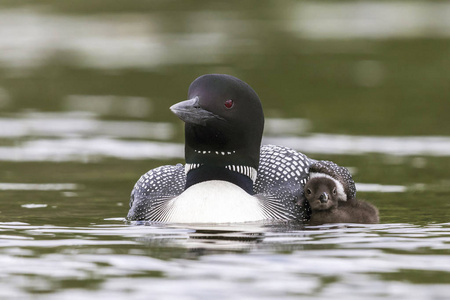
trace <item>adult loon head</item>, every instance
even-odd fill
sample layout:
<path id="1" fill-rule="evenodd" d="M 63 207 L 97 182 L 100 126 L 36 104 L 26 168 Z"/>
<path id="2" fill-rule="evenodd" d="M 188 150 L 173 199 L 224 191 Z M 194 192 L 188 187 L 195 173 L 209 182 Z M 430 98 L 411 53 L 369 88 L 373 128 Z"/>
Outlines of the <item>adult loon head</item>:
<path id="1" fill-rule="evenodd" d="M 264 124 L 264 117 L 261 103 L 257 94 L 248 84 L 230 75 L 216 74 L 208 74 L 200 77 L 193 81 L 188 90 L 188 100 L 175 104 L 170 108 L 179 118 L 185 122 L 185 155 L 187 176 L 185 189 L 198 183 L 210 180 L 221 180 L 230 182 L 239 186 L 249 194 L 253 194 L 253 187 L 259 163 L 261 142 Z"/>

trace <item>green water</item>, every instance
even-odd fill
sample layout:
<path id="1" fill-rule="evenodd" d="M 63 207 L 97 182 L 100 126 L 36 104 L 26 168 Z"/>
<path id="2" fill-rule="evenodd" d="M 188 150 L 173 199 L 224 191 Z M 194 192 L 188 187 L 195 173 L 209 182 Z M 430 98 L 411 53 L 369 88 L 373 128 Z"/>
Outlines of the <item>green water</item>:
<path id="1" fill-rule="evenodd" d="M 450 103 L 448 96 L 450 77 L 449 2 L 367 2 L 245 1 L 84 1 L 49 1 L 0 1 L 0 244 L 0 298 L 5 299 L 125 299 L 296 299 L 446 299 L 449 289 L 450 209 Z M 350 169 L 361 188 L 357 196 L 374 204 L 380 209 L 380 225 L 334 225 L 304 228 L 249 225 L 223 227 L 137 226 L 125 223 L 130 192 L 138 177 L 153 167 L 182 162 L 183 126 L 167 107 L 186 98 L 187 88 L 197 76 L 207 73 L 227 73 L 241 78 L 255 89 L 262 100 L 268 127 L 277 118 L 299 127 L 267 129 L 264 139 L 291 146 L 313 158 L 331 160 Z M 396 23 L 398 13 L 403 12 L 404 21 Z M 330 138 L 318 143 L 322 133 Z"/>

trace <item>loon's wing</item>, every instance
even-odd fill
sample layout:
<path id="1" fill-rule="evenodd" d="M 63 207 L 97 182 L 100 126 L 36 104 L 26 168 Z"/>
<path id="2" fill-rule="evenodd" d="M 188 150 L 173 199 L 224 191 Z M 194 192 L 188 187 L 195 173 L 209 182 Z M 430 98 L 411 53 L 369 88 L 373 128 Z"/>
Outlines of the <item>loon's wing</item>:
<path id="1" fill-rule="evenodd" d="M 258 175 L 254 185 L 254 191 L 257 195 L 261 195 L 260 199 L 268 214 L 277 216 L 287 220 L 303 220 L 309 218 L 309 211 L 305 208 L 296 204 L 303 193 L 303 188 L 309 176 L 309 167 L 313 161 L 306 156 L 292 149 L 285 147 L 273 145 L 265 145 L 261 147 L 260 158 L 260 164 L 258 170 Z"/>
<path id="2" fill-rule="evenodd" d="M 144 174 L 136 183 L 131 193 L 130 200 L 130 209 L 128 213 L 127 219 L 132 220 L 141 220 L 162 221 L 157 217 L 160 216 L 165 203 L 169 200 L 181 194 L 184 190 L 186 179 L 184 166 L 181 164 L 174 165 L 176 166 L 170 165 L 162 166 L 151 170 Z"/>

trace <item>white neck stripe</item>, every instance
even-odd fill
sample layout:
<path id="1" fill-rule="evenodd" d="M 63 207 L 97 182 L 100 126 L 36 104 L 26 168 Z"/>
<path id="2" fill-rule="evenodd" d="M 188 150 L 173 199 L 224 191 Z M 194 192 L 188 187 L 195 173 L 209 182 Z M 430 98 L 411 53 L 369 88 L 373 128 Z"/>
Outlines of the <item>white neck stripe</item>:
<path id="1" fill-rule="evenodd" d="M 202 164 L 192 164 L 186 163 L 185 166 L 185 173 L 187 176 L 187 173 L 191 170 L 199 168 Z"/>
<path id="2" fill-rule="evenodd" d="M 237 172 L 244 175 L 248 177 L 254 182 L 256 181 L 257 175 L 257 171 L 255 168 L 247 166 L 240 166 L 232 165 L 229 165 L 225 166 L 226 169 Z"/>
<path id="3" fill-rule="evenodd" d="M 256 181 L 257 175 L 257 171 L 255 168 L 247 166 L 233 165 L 229 165 L 225 166 L 225 168 L 231 171 L 233 171 L 239 173 L 248 177 L 254 182 Z M 192 164 L 186 163 L 185 166 L 185 174 L 187 175 L 188 172 L 194 169 L 196 169 L 203 165 L 204 164 L 197 164 L 199 163 Z"/>

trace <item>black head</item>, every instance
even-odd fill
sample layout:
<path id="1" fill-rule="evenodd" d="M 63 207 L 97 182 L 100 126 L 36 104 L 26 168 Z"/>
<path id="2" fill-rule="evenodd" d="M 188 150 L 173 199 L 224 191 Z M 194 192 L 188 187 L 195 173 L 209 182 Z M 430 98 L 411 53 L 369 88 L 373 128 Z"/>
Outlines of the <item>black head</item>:
<path id="1" fill-rule="evenodd" d="M 215 167 L 223 167 L 229 165 L 239 165 L 258 169 L 260 148 L 264 124 L 264 117 L 261 103 L 257 94 L 248 84 L 232 76 L 219 74 L 208 74 L 198 78 L 190 85 L 188 93 L 188 100 L 173 105 L 171 109 L 177 116 L 185 122 L 185 154 L 186 164 L 205 165 Z"/>
<path id="2" fill-rule="evenodd" d="M 305 197 L 306 197 L 313 212 L 320 210 L 326 210 L 337 207 L 339 199 L 338 193 L 338 189 L 336 183 L 332 179 L 324 177 L 314 177 L 309 180 L 306 184 L 304 188 Z"/>

